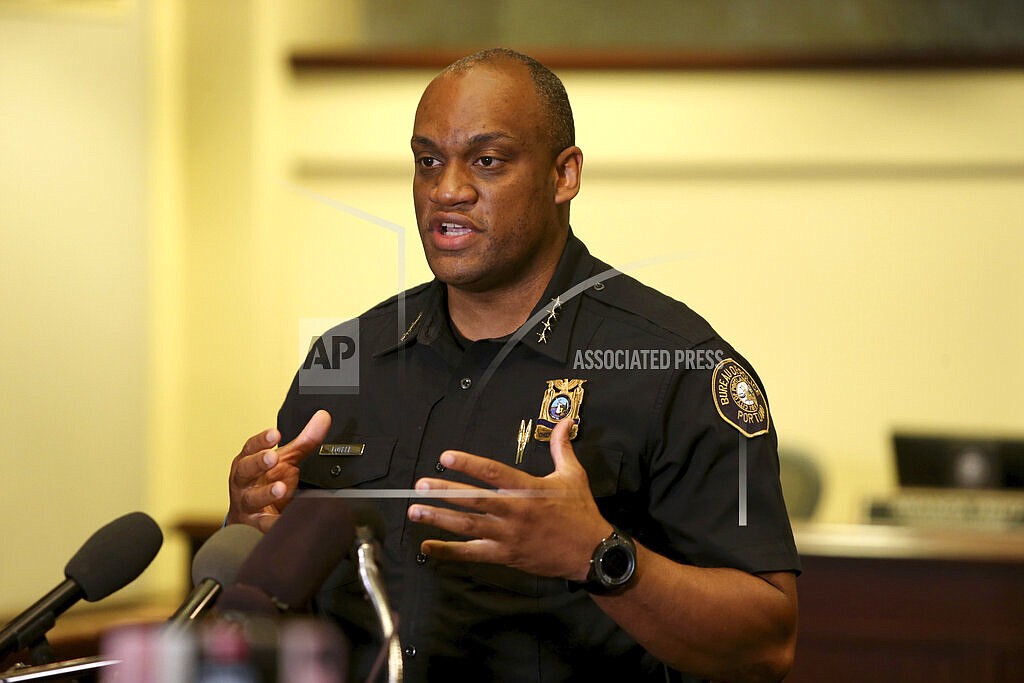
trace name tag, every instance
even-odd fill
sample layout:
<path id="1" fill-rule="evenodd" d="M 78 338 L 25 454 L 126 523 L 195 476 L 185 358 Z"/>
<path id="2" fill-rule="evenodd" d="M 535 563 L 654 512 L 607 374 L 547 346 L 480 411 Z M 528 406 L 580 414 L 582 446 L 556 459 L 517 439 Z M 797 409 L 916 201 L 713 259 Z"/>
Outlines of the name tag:
<path id="1" fill-rule="evenodd" d="M 319 450 L 319 455 L 328 456 L 359 456 L 364 453 L 365 443 L 332 444 L 324 443 Z"/>

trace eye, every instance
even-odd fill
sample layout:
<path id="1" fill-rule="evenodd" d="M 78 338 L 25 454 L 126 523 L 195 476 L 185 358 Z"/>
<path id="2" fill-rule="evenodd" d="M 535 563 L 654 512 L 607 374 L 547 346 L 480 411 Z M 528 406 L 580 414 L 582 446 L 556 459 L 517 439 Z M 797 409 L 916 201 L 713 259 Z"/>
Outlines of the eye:
<path id="1" fill-rule="evenodd" d="M 424 156 L 417 159 L 416 162 L 420 167 L 427 169 L 433 168 L 439 165 L 440 161 L 433 157 L 428 156 Z"/>
<path id="2" fill-rule="evenodd" d="M 496 157 L 492 156 L 482 156 L 477 160 L 477 164 L 485 168 L 494 168 L 499 166 L 502 162 L 502 160 Z"/>

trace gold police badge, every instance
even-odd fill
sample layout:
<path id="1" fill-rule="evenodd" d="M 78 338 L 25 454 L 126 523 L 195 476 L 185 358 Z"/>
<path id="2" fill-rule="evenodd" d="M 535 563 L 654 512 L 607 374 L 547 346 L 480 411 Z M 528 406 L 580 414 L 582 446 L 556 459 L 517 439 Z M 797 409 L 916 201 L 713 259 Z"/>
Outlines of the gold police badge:
<path id="1" fill-rule="evenodd" d="M 582 403 L 584 392 L 583 384 L 588 380 L 580 379 L 555 379 L 547 381 L 547 389 L 544 394 L 534 432 L 534 438 L 540 441 L 550 441 L 551 432 L 556 424 L 566 419 L 573 420 L 569 435 L 569 439 L 575 439 L 580 424 L 579 411 Z"/>
<path id="2" fill-rule="evenodd" d="M 715 368 L 712 377 L 712 391 L 716 408 L 723 419 L 747 437 L 753 437 L 765 434 L 769 431 L 770 417 L 765 399 L 761 390 L 748 371 L 732 358 L 723 359 Z"/>

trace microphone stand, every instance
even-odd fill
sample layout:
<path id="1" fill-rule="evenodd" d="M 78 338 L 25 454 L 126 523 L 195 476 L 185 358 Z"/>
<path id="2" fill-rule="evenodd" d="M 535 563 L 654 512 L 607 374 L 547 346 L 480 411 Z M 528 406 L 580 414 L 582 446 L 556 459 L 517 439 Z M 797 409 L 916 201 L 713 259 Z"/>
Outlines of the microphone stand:
<path id="1" fill-rule="evenodd" d="M 32 665 L 42 665 L 51 664 L 54 660 L 53 652 L 50 643 L 45 635 L 42 635 L 29 645 L 30 658 Z"/>
<path id="2" fill-rule="evenodd" d="M 403 664 L 401 644 L 383 586 L 376 560 L 376 547 L 368 527 L 360 526 L 356 528 L 357 540 L 357 554 L 359 575 L 365 590 L 375 610 L 387 653 L 388 665 L 388 683 L 399 683 L 403 681 Z"/>
<path id="3" fill-rule="evenodd" d="M 36 681 L 59 680 L 66 681 L 70 679 L 94 680 L 97 672 L 103 668 L 120 664 L 120 660 L 105 658 L 101 656 L 87 657 L 53 663 L 31 666 L 17 664 L 6 671 L 0 673 L 0 683 L 20 683 L 24 681 Z"/>

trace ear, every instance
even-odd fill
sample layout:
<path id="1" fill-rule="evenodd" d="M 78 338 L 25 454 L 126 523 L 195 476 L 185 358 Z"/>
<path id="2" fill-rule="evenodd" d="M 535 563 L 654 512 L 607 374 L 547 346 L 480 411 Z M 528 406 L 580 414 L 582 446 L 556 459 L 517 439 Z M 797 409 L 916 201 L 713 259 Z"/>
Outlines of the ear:
<path id="1" fill-rule="evenodd" d="M 560 205 L 567 203 L 577 195 L 580 189 L 583 160 L 582 150 L 578 147 L 572 146 L 562 151 L 556 158 L 555 163 L 556 180 L 555 191 L 555 203 Z"/>

